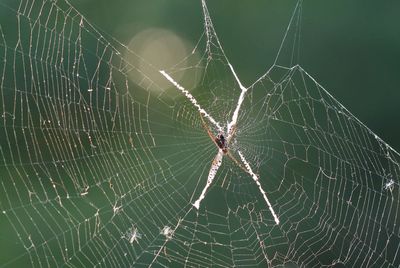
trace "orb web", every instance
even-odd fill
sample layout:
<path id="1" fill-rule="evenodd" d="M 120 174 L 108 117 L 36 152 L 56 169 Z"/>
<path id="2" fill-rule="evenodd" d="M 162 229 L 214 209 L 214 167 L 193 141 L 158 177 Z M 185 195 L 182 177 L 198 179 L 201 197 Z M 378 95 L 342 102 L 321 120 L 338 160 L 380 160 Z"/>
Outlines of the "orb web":
<path id="1" fill-rule="evenodd" d="M 243 85 L 223 49 L 205 2 L 201 1 L 204 31 L 193 51 L 171 68 L 159 69 L 123 44 L 95 27 L 67 1 L 3 1 L 0 22 L 0 156 L 0 185 L 1 263 L 7 266 L 70 266 L 74 267 L 177 266 L 201 267 L 218 266 L 269 266 L 296 265 L 301 267 L 344 266 L 365 267 L 369 266 L 396 267 L 400 264 L 399 243 L 399 154 L 361 122 L 307 72 L 298 60 L 302 1 L 298 1 L 294 7 L 273 65 L 251 85 Z M 229 151 L 236 160 L 223 156 L 198 207 L 193 205 L 206 187 L 213 161 L 219 150 L 204 128 L 202 116 L 213 134 L 235 130 L 229 145 Z"/>

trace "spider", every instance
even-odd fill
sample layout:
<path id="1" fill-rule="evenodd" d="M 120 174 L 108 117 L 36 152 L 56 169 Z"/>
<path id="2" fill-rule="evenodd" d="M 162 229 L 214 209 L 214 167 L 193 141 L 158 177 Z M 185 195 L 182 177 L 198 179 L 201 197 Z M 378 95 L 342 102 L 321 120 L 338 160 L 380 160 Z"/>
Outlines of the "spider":
<path id="1" fill-rule="evenodd" d="M 223 153 L 223 154 L 228 156 L 231 160 L 245 172 L 248 173 L 248 170 L 244 167 L 240 163 L 230 152 L 229 149 L 229 145 L 232 139 L 236 133 L 236 125 L 232 127 L 230 132 L 226 139 L 223 132 L 221 132 L 216 136 L 214 135 L 206 123 L 201 113 L 200 114 L 200 119 L 201 117 L 203 127 L 206 131 L 210 138 L 215 144 Z M 214 159 L 214 165 L 216 160 L 217 159 Z"/>

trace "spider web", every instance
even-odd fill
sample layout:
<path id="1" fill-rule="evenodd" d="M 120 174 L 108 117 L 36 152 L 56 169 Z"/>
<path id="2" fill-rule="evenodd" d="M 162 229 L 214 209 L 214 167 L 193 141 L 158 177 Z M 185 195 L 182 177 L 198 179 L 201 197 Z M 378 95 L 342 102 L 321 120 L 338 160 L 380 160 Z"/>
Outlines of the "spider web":
<path id="1" fill-rule="evenodd" d="M 228 266 L 292 266 L 313 267 L 342 265 L 360 267 L 373 266 L 396 267 L 400 264 L 399 193 L 399 154 L 357 119 L 298 64 L 302 2 L 297 2 L 274 63 L 265 74 L 248 87 L 238 114 L 236 134 L 228 148 L 236 159 L 244 159 L 259 181 L 279 219 L 279 225 L 274 219 L 255 180 L 234 162 L 225 157 L 198 209 L 193 206 L 206 184 L 211 163 L 218 150 L 205 131 L 199 109 L 204 109 L 218 124 L 206 117 L 210 130 L 216 135 L 228 125 L 237 107 L 242 86 L 219 41 L 206 5 L 203 1 L 204 32 L 193 52 L 173 67 L 162 71 L 174 80 L 183 72 L 199 79 L 180 81 L 165 88 L 157 81 L 166 80 L 160 71 L 124 45 L 94 27 L 69 2 L 36 0 L 1 2 L 0 35 L 0 106 L 0 175 L 1 245 L 0 262 L 6 266 L 52 267 L 57 266 L 187 266 L 191 267 Z M 184 88 L 196 100 L 197 106 L 179 87 Z M 132 73 L 142 79 L 132 82 Z M 138 66 L 145 65 L 147 72 Z"/>

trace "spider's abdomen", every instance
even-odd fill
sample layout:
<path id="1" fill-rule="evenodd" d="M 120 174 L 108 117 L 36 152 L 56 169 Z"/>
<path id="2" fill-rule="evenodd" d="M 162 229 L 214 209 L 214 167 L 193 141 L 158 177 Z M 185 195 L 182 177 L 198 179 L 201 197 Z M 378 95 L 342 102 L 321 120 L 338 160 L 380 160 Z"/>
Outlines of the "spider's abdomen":
<path id="1" fill-rule="evenodd" d="M 215 141 L 219 148 L 223 150 L 224 153 L 228 152 L 227 151 L 227 146 L 225 137 L 221 134 L 219 134 L 215 139 Z"/>

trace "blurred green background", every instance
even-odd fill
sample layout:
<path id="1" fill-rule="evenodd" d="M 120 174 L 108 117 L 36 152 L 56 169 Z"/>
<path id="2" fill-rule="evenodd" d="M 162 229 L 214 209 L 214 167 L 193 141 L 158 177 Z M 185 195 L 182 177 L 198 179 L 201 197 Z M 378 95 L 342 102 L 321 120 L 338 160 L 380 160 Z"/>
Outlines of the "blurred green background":
<path id="1" fill-rule="evenodd" d="M 304 1 L 301 25 L 300 65 L 358 118 L 396 150 L 400 151 L 400 67 L 398 63 L 400 56 L 400 2 L 392 0 L 386 1 Z M 273 61 L 290 17 L 290 13 L 297 1 L 292 0 L 238 1 L 219 0 L 207 2 L 214 25 L 227 55 L 243 82 L 248 85 L 265 72 Z M 138 32 L 149 27 L 157 27 L 172 30 L 195 44 L 203 30 L 203 20 L 200 1 L 174 0 L 131 1 L 125 0 L 110 1 L 106 0 L 73 0 L 72 4 L 85 15 L 88 19 L 110 35 L 125 43 Z"/>
<path id="2" fill-rule="evenodd" d="M 378 2 L 354 1 L 304 1 L 301 22 L 300 65 L 357 117 L 395 149 L 399 150 L 400 117 L 399 108 L 400 95 L 399 84 L 400 80 L 398 63 L 400 43 L 399 18 L 400 3 L 395 1 Z M 272 65 L 292 12 L 297 0 L 238 1 L 207 1 L 211 17 L 218 35 L 228 57 L 245 85 L 249 85 L 260 76 Z M 194 44 L 198 41 L 204 29 L 201 5 L 200 0 L 143 0 L 139 1 L 79 0 L 71 0 L 72 4 L 91 22 L 107 34 L 106 38 L 113 37 L 126 44 L 137 34 L 150 27 L 162 28 L 173 31 Z M 90 211 L 94 208 L 86 208 L 84 204 L 77 202 L 81 211 Z M 91 197 L 95 200 L 102 201 L 109 205 L 110 201 L 103 198 Z M 14 237 L 3 244 L 12 251 L 9 241 L 16 241 Z M 90 163 L 103 163 L 95 158 Z M 15 174 L 9 174 L 10 178 L 20 178 Z M 107 219 L 111 214 L 99 213 Z M 8 0 L 6 5 L 12 5 L 12 0 Z M 192 155 L 197 157 L 196 153 L 188 150 Z M 31 242 L 24 236 L 27 245 Z M 34 178 L 43 176 L 35 173 Z M 34 174 L 32 169 L 25 172 Z M 215 149 L 212 144 L 207 149 Z M 17 188 L 10 183 L 9 188 Z M 134 173 L 125 175 L 131 178 Z M 10 159 L 3 159 L 6 164 Z M 173 193 L 180 193 L 174 188 Z M 61 167 L 53 167 L 58 171 Z M 23 253 L 14 252 L 18 256 Z M 114 169 L 120 168 L 115 164 Z M 112 174 L 117 173 L 111 169 Z"/>

